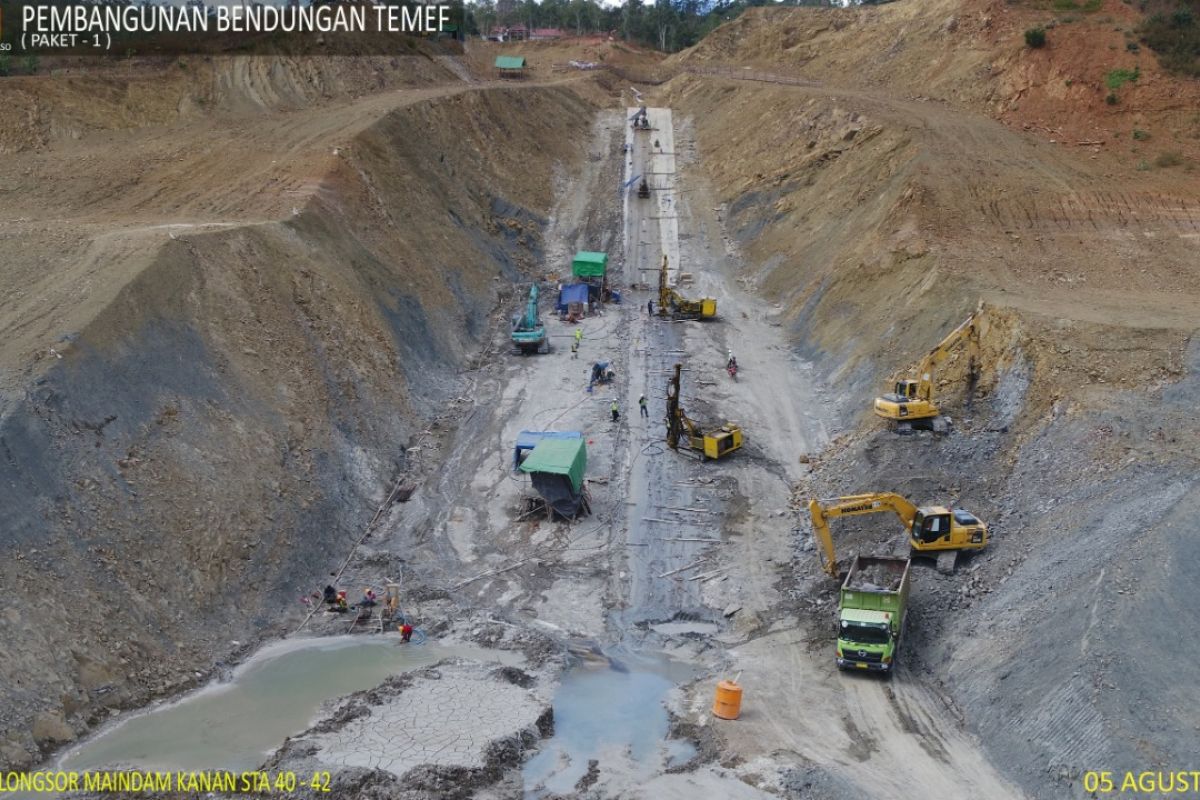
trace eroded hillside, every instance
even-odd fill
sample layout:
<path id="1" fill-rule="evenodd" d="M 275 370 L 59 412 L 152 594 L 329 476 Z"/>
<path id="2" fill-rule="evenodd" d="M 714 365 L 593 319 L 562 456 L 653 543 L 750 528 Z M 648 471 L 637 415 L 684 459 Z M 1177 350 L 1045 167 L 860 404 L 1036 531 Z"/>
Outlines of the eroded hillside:
<path id="1" fill-rule="evenodd" d="M 1120 109 L 1051 88 L 1061 74 L 1097 72 L 1072 57 L 1082 46 L 1058 29 L 1062 52 L 1027 52 L 1018 42 L 1028 8 L 894 4 L 877 9 L 754 11 L 677 59 L 692 71 L 669 84 L 670 102 L 694 114 L 704 169 L 715 184 L 731 243 L 752 266 L 740 276 L 785 307 L 800 348 L 828 378 L 845 429 L 797 490 L 796 501 L 867 491 L 897 491 L 919 502 L 950 501 L 976 511 L 993 524 L 993 543 L 957 577 L 918 571 L 908 676 L 940 688 L 993 757 L 1035 797 L 1056 797 L 1078 790 L 1081 771 L 1103 763 L 1116 770 L 1185 762 L 1194 718 L 1179 707 L 1176 687 L 1197 679 L 1177 668 L 1181 645 L 1190 664 L 1196 650 L 1160 632 L 1197 612 L 1178 591 L 1193 578 L 1196 553 L 1184 521 L 1196 513 L 1199 428 L 1185 409 L 1196 388 L 1200 213 L 1193 168 L 1134 170 L 1127 129 L 1153 124 L 1166 131 L 1184 122 L 1177 99 L 1197 93 L 1195 82 L 1169 78 L 1141 59 L 1146 75 Z M 951 436 L 895 436 L 871 415 L 871 401 L 982 301 L 979 380 L 967 382 L 965 355 L 953 356 L 938 375 L 941 401 L 956 423 Z M 798 542 L 795 599 L 817 626 L 829 614 L 806 533 Z M 843 558 L 894 546 L 891 526 L 878 522 L 846 526 L 837 545 Z M 1101 114 L 1105 117 L 1103 142 L 1074 143 Z M 1035 124 L 1030 114 L 1057 108 L 1053 130 Z M 745 80 L 712 65 L 753 65 Z M 1176 146 L 1190 153 L 1188 131 L 1175 129 Z"/>
<path id="2" fill-rule="evenodd" d="M 538 264 L 552 170 L 579 159 L 578 137 L 591 108 L 571 91 L 449 83 L 415 90 L 323 101 L 292 90 L 296 74 L 338 79 L 345 61 L 328 74 L 312 61 L 295 70 L 238 64 L 215 70 L 209 89 L 220 94 L 235 74 L 244 92 L 201 117 L 183 112 L 130 129 L 43 137 L 40 149 L 6 165 L 5 185 L 24 199 L 2 223 L 12 257 L 5 260 L 3 418 L 4 586 L 38 602 L 11 607 L 2 620 L 4 761 L 19 766 L 114 710 L 192 683 L 247 637 L 279 629 L 279 608 L 290 606 L 343 555 L 406 465 L 405 449 L 460 387 L 456 375 L 475 357 L 501 290 Z M 70 78 L 40 81 L 67 94 L 89 89 Z M 45 117 L 64 120 L 77 105 L 65 99 Z M 279 111 L 261 97 L 286 95 L 297 108 Z M 540 142 L 537 150 L 505 146 L 513 141 Z"/>

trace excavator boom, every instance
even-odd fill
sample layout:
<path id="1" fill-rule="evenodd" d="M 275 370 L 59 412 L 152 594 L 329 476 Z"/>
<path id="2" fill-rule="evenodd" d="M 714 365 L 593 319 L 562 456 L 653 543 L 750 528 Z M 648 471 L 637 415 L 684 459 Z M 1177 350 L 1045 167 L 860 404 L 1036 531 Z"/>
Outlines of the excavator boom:
<path id="1" fill-rule="evenodd" d="M 962 550 L 977 550 L 987 546 L 988 526 L 968 511 L 937 506 L 927 506 L 919 508 L 902 496 L 894 493 L 868 493 L 828 499 L 813 499 L 808 503 L 814 534 L 821 551 L 823 570 L 833 577 L 839 577 L 835 551 L 828 523 L 829 518 L 869 514 L 889 511 L 896 514 L 904 524 L 913 552 L 938 554 L 942 552 L 956 554 Z"/>
<path id="2" fill-rule="evenodd" d="M 959 345 L 965 343 L 970 347 L 971 364 L 969 369 L 973 374 L 978 344 L 978 319 L 984 309 L 981 302 L 976 310 L 937 344 L 917 365 L 914 377 L 897 381 L 892 392 L 874 399 L 874 410 L 877 415 L 893 422 L 903 422 L 907 425 L 919 423 L 925 428 L 932 424 L 935 431 L 943 429 L 947 423 L 941 419 L 939 410 L 934 402 L 935 370 L 942 360 Z"/>
<path id="3" fill-rule="evenodd" d="M 917 375 L 920 382 L 919 395 L 922 399 L 933 401 L 933 376 L 935 367 L 958 345 L 965 342 L 974 348 L 977 344 L 976 317 L 980 310 L 969 315 L 967 319 L 952 331 L 922 359 L 917 368 Z"/>
<path id="4" fill-rule="evenodd" d="M 539 291 L 536 283 L 531 285 L 527 304 L 524 314 L 513 314 L 511 338 L 514 344 L 523 352 L 548 352 L 549 348 L 544 325 L 542 325 L 538 316 L 538 303 Z"/>
<path id="5" fill-rule="evenodd" d="M 893 511 L 910 530 L 918 511 L 917 507 L 905 498 L 895 493 L 869 493 L 824 500 L 812 499 L 809 504 L 814 534 L 818 541 L 824 558 L 823 569 L 834 578 L 838 577 L 837 561 L 828 522 L 831 517 L 859 515 Z"/>

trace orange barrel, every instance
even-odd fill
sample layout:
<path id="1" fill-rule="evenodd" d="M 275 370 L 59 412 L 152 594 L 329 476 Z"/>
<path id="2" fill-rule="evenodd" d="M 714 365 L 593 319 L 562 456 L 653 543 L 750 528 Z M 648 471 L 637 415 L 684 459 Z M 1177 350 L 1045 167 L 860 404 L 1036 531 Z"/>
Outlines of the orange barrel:
<path id="1" fill-rule="evenodd" d="M 739 718 L 742 695 L 742 688 L 732 680 L 722 680 L 717 684 L 712 712 L 717 717 L 728 720 L 733 720 Z"/>

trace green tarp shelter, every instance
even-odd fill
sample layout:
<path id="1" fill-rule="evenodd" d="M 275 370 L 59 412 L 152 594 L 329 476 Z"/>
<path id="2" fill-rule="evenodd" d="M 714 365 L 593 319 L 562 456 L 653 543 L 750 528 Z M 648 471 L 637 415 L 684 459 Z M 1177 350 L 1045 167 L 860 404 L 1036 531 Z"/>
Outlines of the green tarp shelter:
<path id="1" fill-rule="evenodd" d="M 526 61 L 525 57 L 517 56 L 497 56 L 494 65 L 496 69 L 503 70 L 523 70 L 526 66 Z"/>
<path id="2" fill-rule="evenodd" d="M 574 519 L 582 513 L 589 513 L 588 501 L 583 485 L 583 478 L 586 468 L 586 446 L 583 438 L 575 439 L 544 439 L 538 442 L 519 466 L 522 471 L 529 474 L 532 485 L 553 512 L 567 519 Z"/>
<path id="3" fill-rule="evenodd" d="M 585 439 L 544 439 L 539 441 L 519 467 L 523 472 L 532 474 L 536 473 L 563 476 L 569 479 L 572 489 L 577 493 L 581 490 L 587 461 Z"/>
<path id="4" fill-rule="evenodd" d="M 580 251 L 575 255 L 572 265 L 574 276 L 582 278 L 602 277 L 606 274 L 606 270 L 608 257 L 606 253 L 586 251 Z"/>

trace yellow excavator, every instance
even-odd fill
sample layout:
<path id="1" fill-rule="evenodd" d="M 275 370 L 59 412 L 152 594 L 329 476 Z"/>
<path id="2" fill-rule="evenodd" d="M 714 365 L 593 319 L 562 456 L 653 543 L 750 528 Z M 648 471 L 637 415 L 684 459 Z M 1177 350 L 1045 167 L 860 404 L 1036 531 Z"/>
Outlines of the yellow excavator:
<path id="1" fill-rule="evenodd" d="M 814 534 L 820 545 L 823 557 L 823 569 L 836 579 L 839 575 L 828 519 L 835 517 L 870 514 L 891 511 L 899 517 L 908 534 L 912 555 L 932 554 L 936 559 L 939 572 L 952 573 L 956 566 L 958 555 L 965 550 L 980 550 L 988 544 L 988 526 L 971 512 L 936 505 L 917 507 L 905 498 L 895 493 L 868 493 L 825 500 L 813 499 L 808 503 Z"/>
<path id="2" fill-rule="evenodd" d="M 686 299 L 668 284 L 668 257 L 664 254 L 660 271 L 659 286 L 658 315 L 663 316 L 670 316 L 676 319 L 711 319 L 716 317 L 717 311 L 717 304 L 715 298 L 703 298 L 699 300 Z"/>
<path id="3" fill-rule="evenodd" d="M 982 302 L 977 309 L 925 356 L 915 369 L 916 378 L 908 378 L 895 381 L 894 392 L 882 395 L 874 400 L 874 411 L 876 415 L 886 419 L 897 432 L 907 433 L 914 429 L 932 430 L 936 433 L 945 433 L 949 428 L 949 420 L 942 415 L 934 402 L 935 368 L 957 345 L 965 343 L 969 348 L 968 374 L 974 379 L 978 352 L 978 320 L 983 309 Z"/>
<path id="4" fill-rule="evenodd" d="M 743 433 L 739 425 L 728 421 L 718 429 L 710 431 L 702 431 L 686 414 L 680 403 L 680 386 L 681 364 L 677 363 L 674 367 L 674 375 L 668 384 L 667 393 L 667 445 L 677 451 L 682 441 L 689 450 L 699 453 L 704 460 L 720 458 L 740 448 L 743 443 Z"/>

